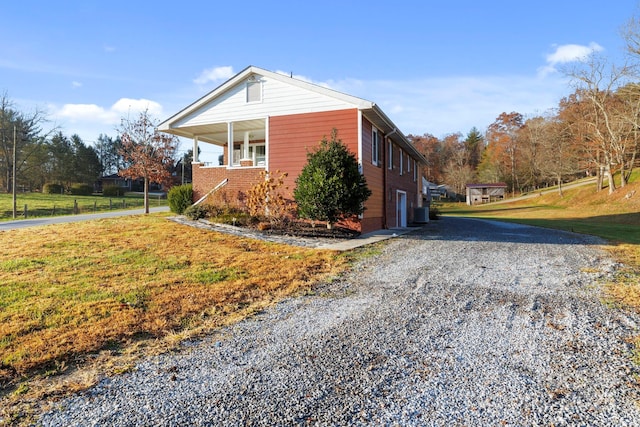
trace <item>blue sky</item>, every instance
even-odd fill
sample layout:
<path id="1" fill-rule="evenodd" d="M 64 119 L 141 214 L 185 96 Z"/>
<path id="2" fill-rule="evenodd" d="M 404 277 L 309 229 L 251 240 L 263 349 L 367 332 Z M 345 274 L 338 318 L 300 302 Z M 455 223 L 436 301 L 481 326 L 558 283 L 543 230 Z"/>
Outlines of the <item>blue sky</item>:
<path id="1" fill-rule="evenodd" d="M 559 69 L 572 65 L 583 53 L 594 49 L 611 58 L 622 58 L 624 46 L 620 30 L 633 15 L 638 15 L 638 0 L 535 1 L 531 2 L 459 0 L 441 1 L 282 1 L 274 2 L 247 0 L 241 2 L 197 1 L 165 2 L 119 1 L 28 1 L 3 3 L 0 30 L 0 91 L 5 91 L 18 109 L 29 113 L 37 108 L 46 112 L 50 122 L 44 127 L 59 126 L 66 135 L 79 134 L 85 142 L 92 142 L 102 133 L 114 137 L 121 118 L 147 107 L 157 120 L 164 120 L 249 65 L 288 73 L 377 103 L 405 134 L 432 134 L 439 137 L 456 132 L 467 133 L 474 126 L 483 131 L 500 113 L 515 111 L 527 116 L 543 113 L 573 91 Z"/>

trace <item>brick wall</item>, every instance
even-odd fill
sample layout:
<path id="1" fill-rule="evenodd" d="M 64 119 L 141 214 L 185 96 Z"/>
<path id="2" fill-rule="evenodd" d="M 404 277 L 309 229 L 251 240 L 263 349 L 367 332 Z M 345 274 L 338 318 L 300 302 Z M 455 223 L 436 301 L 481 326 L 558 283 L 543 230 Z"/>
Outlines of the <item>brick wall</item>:
<path id="1" fill-rule="evenodd" d="M 235 196 L 246 193 L 253 185 L 259 182 L 260 178 L 260 173 L 266 169 L 259 167 L 233 168 L 229 169 L 226 167 L 205 167 L 201 164 L 193 164 L 193 181 L 194 201 L 198 200 L 206 194 L 226 178 L 230 181 L 222 188 L 229 194 Z"/>
<path id="2" fill-rule="evenodd" d="M 419 193 L 418 181 L 414 181 L 414 168 L 413 159 L 411 159 L 411 169 L 409 170 L 407 163 L 407 153 L 402 151 L 403 160 L 402 175 L 400 173 L 400 150 L 398 146 L 394 144 L 392 162 L 393 166 L 392 170 L 385 166 L 386 180 L 386 190 L 385 199 L 387 216 L 386 221 L 386 226 L 390 228 L 396 227 L 398 219 L 396 207 L 398 190 L 406 192 L 407 206 L 407 224 L 410 224 L 414 219 L 414 208 L 418 207 L 418 191 Z M 385 152 L 388 158 L 388 143 L 385 143 Z M 420 173 L 416 178 L 420 179 Z M 420 164 L 416 162 L 418 168 Z"/>

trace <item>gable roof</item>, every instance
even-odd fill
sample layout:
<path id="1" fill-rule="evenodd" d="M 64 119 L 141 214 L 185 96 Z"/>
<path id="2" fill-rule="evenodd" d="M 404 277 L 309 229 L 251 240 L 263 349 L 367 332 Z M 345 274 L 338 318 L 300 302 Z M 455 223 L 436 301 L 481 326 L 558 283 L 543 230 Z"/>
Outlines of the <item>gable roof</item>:
<path id="1" fill-rule="evenodd" d="M 385 134 L 393 134 L 393 139 L 406 151 L 421 162 L 426 164 L 426 160 L 415 148 L 398 128 L 374 102 L 350 95 L 322 86 L 292 77 L 253 66 L 249 66 L 199 99 L 164 121 L 158 126 L 158 130 L 189 138 L 194 136 L 188 132 L 180 129 L 180 123 L 233 89 L 253 75 L 259 75 L 327 97 L 348 105 L 352 108 L 358 108 L 368 120 Z"/>

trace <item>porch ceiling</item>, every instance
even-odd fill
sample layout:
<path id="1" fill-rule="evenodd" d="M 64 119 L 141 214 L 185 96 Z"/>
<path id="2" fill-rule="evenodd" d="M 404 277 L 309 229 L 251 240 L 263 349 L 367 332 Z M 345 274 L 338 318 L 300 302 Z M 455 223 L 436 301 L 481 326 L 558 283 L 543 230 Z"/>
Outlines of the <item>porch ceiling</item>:
<path id="1" fill-rule="evenodd" d="M 165 131 L 180 136 L 193 139 L 196 135 L 200 141 L 222 146 L 226 145 L 228 141 L 227 134 L 227 122 L 222 123 L 204 124 L 199 125 L 183 126 Z M 266 136 L 265 125 L 265 119 L 256 119 L 243 121 L 233 122 L 234 141 L 243 141 L 245 132 L 250 132 L 252 140 L 265 140 Z"/>

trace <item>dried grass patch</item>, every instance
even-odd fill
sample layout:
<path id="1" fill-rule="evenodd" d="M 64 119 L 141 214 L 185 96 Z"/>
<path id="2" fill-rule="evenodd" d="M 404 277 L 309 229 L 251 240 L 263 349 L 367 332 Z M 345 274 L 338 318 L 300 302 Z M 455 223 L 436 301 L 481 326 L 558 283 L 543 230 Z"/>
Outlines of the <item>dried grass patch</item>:
<path id="1" fill-rule="evenodd" d="M 160 347 L 186 336 L 223 325 L 261 309 L 280 298 L 310 289 L 315 282 L 344 271 L 348 261 L 334 252 L 306 249 L 230 236 L 177 224 L 158 216 L 139 216 L 11 231 L 0 233 L 0 392 L 21 392 L 18 382 L 67 370 L 69 366 L 91 362 L 110 353 L 122 355 L 134 347 L 164 340 Z"/>

